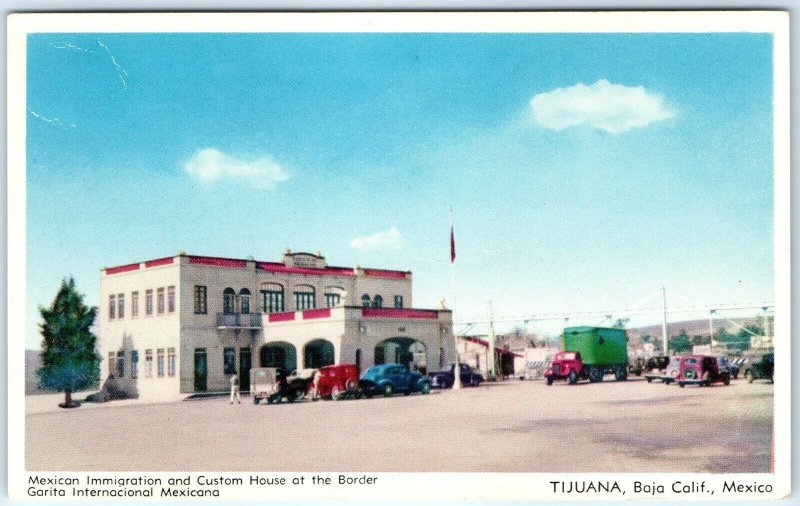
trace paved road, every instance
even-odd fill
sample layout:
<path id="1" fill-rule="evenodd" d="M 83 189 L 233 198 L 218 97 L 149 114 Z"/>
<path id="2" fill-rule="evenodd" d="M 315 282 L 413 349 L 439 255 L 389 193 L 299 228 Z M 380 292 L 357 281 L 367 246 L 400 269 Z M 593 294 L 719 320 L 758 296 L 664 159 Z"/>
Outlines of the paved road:
<path id="1" fill-rule="evenodd" d="M 246 397 L 240 405 L 229 405 L 225 398 L 157 404 L 131 403 L 26 415 L 26 466 L 27 470 L 116 471 L 378 471 L 615 472 L 769 472 L 771 457 L 773 385 L 735 381 L 729 386 L 679 388 L 635 380 L 546 387 L 543 382 L 509 381 L 461 391 L 365 400 L 300 402 L 294 404 L 254 406 Z"/>

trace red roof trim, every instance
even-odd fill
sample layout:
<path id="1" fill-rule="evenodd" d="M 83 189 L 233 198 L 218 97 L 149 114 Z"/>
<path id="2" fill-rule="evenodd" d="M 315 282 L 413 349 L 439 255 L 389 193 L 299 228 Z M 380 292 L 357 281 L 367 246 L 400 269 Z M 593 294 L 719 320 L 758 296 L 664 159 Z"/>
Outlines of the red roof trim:
<path id="1" fill-rule="evenodd" d="M 260 261 L 255 263 L 257 269 L 269 272 L 293 274 L 318 275 L 323 276 L 356 276 L 354 268 L 329 266 L 320 269 L 296 267 L 290 267 L 280 262 L 272 262 Z M 181 255 L 187 257 L 190 264 L 242 269 L 246 267 L 248 260 L 221 257 Z M 362 270 L 365 276 L 388 279 L 406 279 L 408 274 L 406 271 L 401 271 L 385 269 L 373 269 L 367 268 Z M 174 256 L 144 261 L 145 268 L 174 264 Z M 104 269 L 107 274 L 112 274 L 140 269 L 140 262 L 126 265 Z"/>
<path id="2" fill-rule="evenodd" d="M 375 277 L 395 279 L 406 279 L 406 272 L 402 271 L 398 271 L 382 269 L 364 269 L 364 275 L 371 277 Z"/>
<path id="3" fill-rule="evenodd" d="M 354 274 L 352 269 L 337 267 L 328 267 L 321 269 L 294 267 L 288 267 L 281 263 L 271 262 L 257 262 L 256 267 L 258 270 L 262 270 L 270 272 L 275 272 L 297 274 L 336 276 L 353 276 Z"/>
<path id="4" fill-rule="evenodd" d="M 302 312 L 302 319 L 306 320 L 309 319 L 330 318 L 331 314 L 331 308 L 321 308 L 317 309 L 306 310 Z"/>
<path id="5" fill-rule="evenodd" d="M 140 269 L 140 263 L 134 263 L 110 268 L 106 268 L 105 271 L 106 275 L 110 275 L 125 272 L 132 271 Z"/>
<path id="6" fill-rule="evenodd" d="M 405 309 L 383 308 L 362 308 L 362 316 L 366 318 L 393 318 L 416 319 L 438 319 L 438 310 Z"/>
<path id="7" fill-rule="evenodd" d="M 240 268 L 246 268 L 246 260 L 215 257 L 197 256 L 189 256 L 189 263 L 192 264 L 209 265 L 221 267 Z"/>
<path id="8" fill-rule="evenodd" d="M 145 268 L 155 267 L 157 266 L 173 264 L 174 257 L 166 257 L 164 258 L 152 260 L 145 262 Z"/>
<path id="9" fill-rule="evenodd" d="M 268 315 L 268 321 L 271 322 L 292 321 L 295 320 L 295 312 L 285 312 L 281 313 L 272 313 Z"/>

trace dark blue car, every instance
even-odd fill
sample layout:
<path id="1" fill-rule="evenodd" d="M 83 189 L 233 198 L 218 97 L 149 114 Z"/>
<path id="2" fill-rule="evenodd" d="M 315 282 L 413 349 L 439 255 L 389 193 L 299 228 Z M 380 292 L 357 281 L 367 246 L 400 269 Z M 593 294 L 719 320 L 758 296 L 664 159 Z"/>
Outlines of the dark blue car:
<path id="1" fill-rule="evenodd" d="M 384 364 L 371 367 L 362 375 L 359 381 L 359 386 L 363 394 L 367 397 L 378 394 L 389 396 L 397 392 L 407 395 L 413 392 L 419 392 L 423 394 L 429 394 L 431 386 L 429 380 L 418 371 L 410 371 L 404 365 L 396 364 Z"/>

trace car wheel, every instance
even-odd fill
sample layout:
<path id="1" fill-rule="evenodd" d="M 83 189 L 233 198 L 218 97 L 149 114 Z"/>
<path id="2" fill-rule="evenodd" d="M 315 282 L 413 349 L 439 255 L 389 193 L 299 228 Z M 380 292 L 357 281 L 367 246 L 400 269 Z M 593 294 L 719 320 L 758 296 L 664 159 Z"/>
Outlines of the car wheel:
<path id="1" fill-rule="evenodd" d="M 551 386 L 553 382 L 553 380 L 552 376 L 547 376 L 546 379 L 546 384 L 547 386 Z"/>
<path id="2" fill-rule="evenodd" d="M 254 405 L 258 405 L 260 400 L 258 397 L 254 397 L 253 400 Z"/>
<path id="3" fill-rule="evenodd" d="M 652 383 L 653 382 L 653 378 L 644 378 L 646 379 L 648 383 Z"/>
<path id="4" fill-rule="evenodd" d="M 753 375 L 752 371 L 748 370 L 746 373 L 746 379 L 748 383 L 753 383 L 754 379 L 754 375 Z"/>
<path id="5" fill-rule="evenodd" d="M 572 385 L 576 384 L 578 380 L 578 375 L 576 371 L 572 369 L 569 374 L 568 378 L 568 382 L 571 386 Z"/>
<path id="6" fill-rule="evenodd" d="M 591 382 L 601 382 L 603 379 L 603 372 L 600 368 L 596 367 L 591 367 L 588 374 Z"/>
<path id="7" fill-rule="evenodd" d="M 392 385 L 393 384 L 388 383 L 383 387 L 382 392 L 384 396 L 384 397 L 388 397 L 392 395 L 394 393 L 394 389 Z"/>
<path id="8" fill-rule="evenodd" d="M 730 385 L 731 379 L 729 376 L 725 376 L 723 380 L 724 385 L 726 386 Z"/>
<path id="9" fill-rule="evenodd" d="M 338 387 L 339 386 L 334 385 L 331 390 L 331 399 L 334 400 L 339 400 L 341 397 L 341 392 Z"/>
<path id="10" fill-rule="evenodd" d="M 426 382 L 424 382 L 421 387 L 420 389 L 420 393 L 424 395 L 426 395 L 430 393 L 431 387 L 430 383 Z"/>
<path id="11" fill-rule="evenodd" d="M 686 385 L 682 382 L 678 382 L 678 384 L 680 388 L 684 388 L 685 386 Z"/>

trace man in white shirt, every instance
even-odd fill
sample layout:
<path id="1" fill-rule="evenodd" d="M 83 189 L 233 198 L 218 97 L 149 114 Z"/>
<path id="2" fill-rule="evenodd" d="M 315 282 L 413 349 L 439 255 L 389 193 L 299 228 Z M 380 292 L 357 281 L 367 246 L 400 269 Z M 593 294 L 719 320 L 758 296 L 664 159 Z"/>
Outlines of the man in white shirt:
<path id="1" fill-rule="evenodd" d="M 230 404 L 234 404 L 234 397 L 237 401 L 241 405 L 239 380 L 237 375 L 233 374 L 230 379 L 231 390 L 230 395 Z"/>

